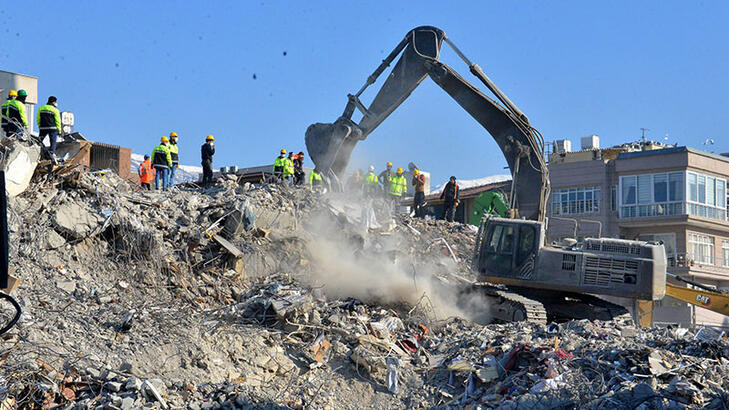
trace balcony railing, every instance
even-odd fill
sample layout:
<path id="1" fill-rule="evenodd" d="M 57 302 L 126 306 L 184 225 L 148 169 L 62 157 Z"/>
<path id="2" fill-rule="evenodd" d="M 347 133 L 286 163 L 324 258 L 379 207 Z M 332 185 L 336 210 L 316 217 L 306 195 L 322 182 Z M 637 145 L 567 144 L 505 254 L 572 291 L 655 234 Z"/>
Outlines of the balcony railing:
<path id="1" fill-rule="evenodd" d="M 672 203 L 667 203 L 643 205 L 621 206 L 620 218 L 638 218 L 647 217 L 670 216 L 686 214 L 684 202 L 670 202 Z"/>
<path id="2" fill-rule="evenodd" d="M 729 271 L 729 253 L 726 258 L 722 253 L 720 248 L 720 255 L 714 255 L 713 257 L 710 255 L 696 255 L 689 253 L 681 253 L 667 254 L 667 267 L 687 267 L 704 266 L 716 268 Z"/>

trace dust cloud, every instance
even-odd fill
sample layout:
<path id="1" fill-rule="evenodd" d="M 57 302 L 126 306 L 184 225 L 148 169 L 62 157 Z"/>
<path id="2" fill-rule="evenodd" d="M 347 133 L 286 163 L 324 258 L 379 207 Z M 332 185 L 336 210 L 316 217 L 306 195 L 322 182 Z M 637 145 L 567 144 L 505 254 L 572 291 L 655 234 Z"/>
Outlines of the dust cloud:
<path id="1" fill-rule="evenodd" d="M 369 304 L 378 303 L 386 306 L 404 303 L 411 306 L 426 301 L 432 309 L 436 319 L 440 320 L 449 317 L 458 317 L 481 323 L 490 322 L 487 299 L 480 294 L 464 292 L 464 286 L 453 281 L 441 279 L 448 271 L 458 269 L 455 263 L 435 250 L 425 251 L 429 243 L 422 238 L 416 241 L 404 235 L 395 233 L 379 234 L 370 234 L 358 225 L 359 221 L 341 215 L 337 218 L 327 213 L 312 220 L 312 224 L 308 228 L 307 249 L 312 260 L 314 286 L 323 286 L 327 296 L 331 298 L 343 298 L 352 297 Z M 347 207 L 350 214 L 358 214 L 357 206 Z"/>

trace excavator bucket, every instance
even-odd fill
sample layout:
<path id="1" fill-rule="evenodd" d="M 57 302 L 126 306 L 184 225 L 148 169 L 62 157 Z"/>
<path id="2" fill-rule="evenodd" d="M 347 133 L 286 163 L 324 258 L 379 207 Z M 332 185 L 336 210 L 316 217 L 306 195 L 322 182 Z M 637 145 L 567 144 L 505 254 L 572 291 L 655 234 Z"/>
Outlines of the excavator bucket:
<path id="1" fill-rule="evenodd" d="M 348 163 L 352 152 L 356 144 L 361 138 L 362 133 L 360 128 L 353 122 L 345 118 L 341 118 L 334 123 L 316 123 L 309 126 L 305 135 L 305 141 L 308 153 L 320 173 L 327 176 L 336 175 L 341 175 Z"/>

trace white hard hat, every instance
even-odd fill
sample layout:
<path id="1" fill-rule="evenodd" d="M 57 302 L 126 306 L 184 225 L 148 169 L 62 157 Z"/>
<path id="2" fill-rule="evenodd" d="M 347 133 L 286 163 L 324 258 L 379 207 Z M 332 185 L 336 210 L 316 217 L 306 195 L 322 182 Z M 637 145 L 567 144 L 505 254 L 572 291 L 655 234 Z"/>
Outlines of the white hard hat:
<path id="1" fill-rule="evenodd" d="M 369 166 L 369 171 L 371 172 L 375 170 L 374 166 L 372 165 Z"/>

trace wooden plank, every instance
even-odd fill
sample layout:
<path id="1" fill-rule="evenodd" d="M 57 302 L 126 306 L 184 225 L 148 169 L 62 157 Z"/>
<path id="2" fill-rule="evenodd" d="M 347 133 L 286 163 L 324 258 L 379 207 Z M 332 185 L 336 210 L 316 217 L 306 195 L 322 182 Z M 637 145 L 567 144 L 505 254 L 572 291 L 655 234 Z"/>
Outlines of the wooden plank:
<path id="1" fill-rule="evenodd" d="M 243 252 L 238 249 L 237 247 L 227 240 L 217 235 L 211 237 L 219 244 L 235 257 L 238 258 L 243 256 Z"/>

